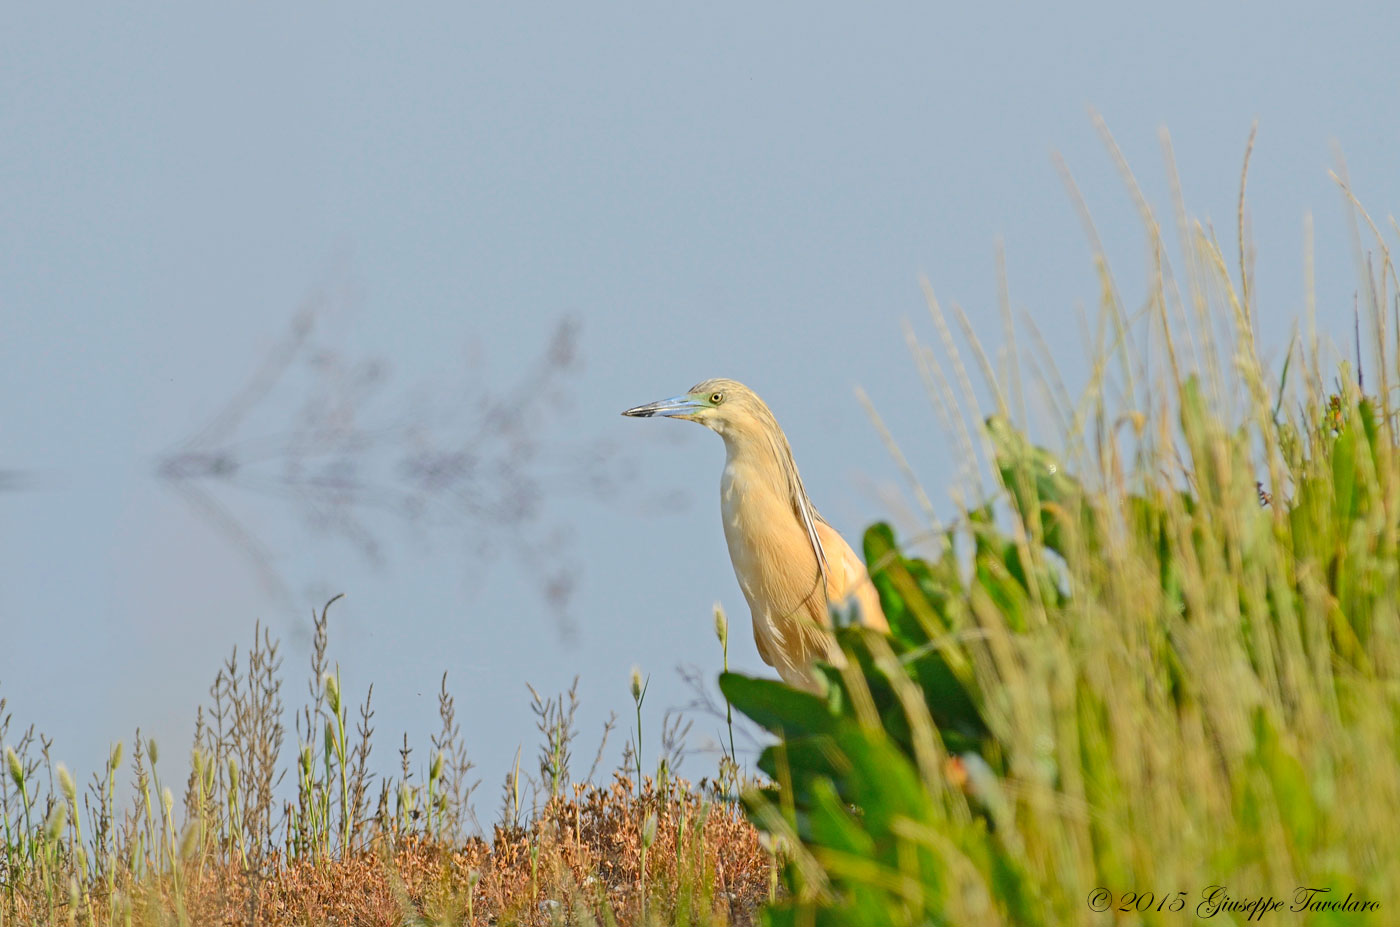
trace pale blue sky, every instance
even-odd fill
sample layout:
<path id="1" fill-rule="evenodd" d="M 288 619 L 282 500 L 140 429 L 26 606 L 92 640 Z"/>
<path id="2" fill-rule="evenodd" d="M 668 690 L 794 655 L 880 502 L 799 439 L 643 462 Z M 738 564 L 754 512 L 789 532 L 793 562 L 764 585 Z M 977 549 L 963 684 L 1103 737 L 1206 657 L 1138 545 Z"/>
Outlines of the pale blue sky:
<path id="1" fill-rule="evenodd" d="M 534 746 L 525 681 L 551 692 L 582 676 L 582 753 L 588 756 L 607 711 L 625 709 L 630 666 L 652 673 L 651 721 L 690 698 L 673 669 L 680 661 L 717 671 L 710 604 L 731 608 L 736 666 L 761 670 L 717 518 L 722 442 L 688 423 L 623 420 L 617 412 L 721 374 L 746 381 L 766 398 L 787 430 L 814 501 L 848 538 L 888 512 L 876 491 L 898 475 L 852 393 L 860 384 L 883 412 L 943 514 L 956 459 L 927 404 L 900 330 L 905 318 L 932 339 L 917 280 L 965 307 L 985 342 L 999 344 L 994 252 L 1005 241 L 1014 303 L 1035 319 L 1068 372 L 1083 368 L 1075 312 L 1096 295 L 1088 248 L 1050 156 L 1062 152 L 1094 211 L 1131 303 L 1141 291 L 1142 230 L 1086 112 L 1101 111 L 1159 208 L 1165 206 L 1158 128 L 1170 128 L 1190 204 L 1231 237 L 1241 155 L 1252 120 L 1261 122 L 1249 185 L 1265 343 L 1279 347 L 1302 304 L 1302 217 L 1315 214 L 1322 318 L 1345 340 L 1354 285 L 1340 196 L 1326 174 L 1340 145 L 1359 195 L 1381 217 L 1400 204 L 1398 7 L 1217 1 L 1169 4 L 706 5 L 702 12 L 640 5 L 288 5 L 14 6 L 0 38 L 0 468 L 33 471 L 34 489 L 0 494 L 0 687 L 20 725 L 33 722 L 57 738 L 55 754 L 85 772 L 140 723 L 182 754 L 195 710 L 222 658 L 261 618 L 285 639 L 288 704 L 303 698 L 309 606 L 334 590 L 348 594 L 333 614 L 332 651 L 355 698 L 375 682 L 380 762 L 389 766 L 400 731 L 426 748 L 438 676 L 446 669 L 490 805 L 518 743 Z M 434 442 L 465 441 L 484 379 L 516 385 L 563 317 L 579 322 L 578 361 L 554 397 L 521 413 L 511 441 L 538 434 L 536 478 L 549 486 L 521 544 L 449 507 L 421 529 L 390 513 L 366 516 L 384 555 L 379 566 L 306 516 L 305 500 L 276 491 L 289 472 L 274 459 L 248 489 L 215 487 L 217 502 L 263 546 L 296 605 L 271 595 L 247 555 L 155 472 L 159 460 L 219 412 L 288 330 L 297 307 L 316 292 L 329 294 L 314 343 L 343 357 L 379 359 L 387 373 L 370 425 L 399 425 L 410 409 Z M 312 385 L 307 352 L 240 425 L 244 438 L 273 436 L 295 425 Z M 565 638 L 538 579 L 538 559 L 575 575 Z M 626 491 L 607 500 L 588 492 L 589 450 L 605 446 Z M 403 478 L 392 442 L 380 477 Z M 428 418 L 420 402 L 444 406 L 456 395 L 464 405 Z M 715 724 L 698 718 L 696 747 Z"/>

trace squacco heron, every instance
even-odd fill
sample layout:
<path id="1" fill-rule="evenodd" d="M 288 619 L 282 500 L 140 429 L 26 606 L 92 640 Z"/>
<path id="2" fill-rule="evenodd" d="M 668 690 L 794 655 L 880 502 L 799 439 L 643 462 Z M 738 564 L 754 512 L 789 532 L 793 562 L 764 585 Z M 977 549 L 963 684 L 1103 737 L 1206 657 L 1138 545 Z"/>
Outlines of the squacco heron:
<path id="1" fill-rule="evenodd" d="M 754 637 L 760 655 L 788 684 L 810 689 L 816 685 L 811 662 L 819 658 L 840 666 L 844 659 L 830 632 L 830 607 L 848 608 L 853 601 L 861 624 L 885 631 L 889 628 L 864 564 L 848 544 L 817 512 L 807 496 L 785 435 L 767 405 L 745 385 L 730 379 L 709 379 L 698 384 L 686 394 L 626 410 L 622 415 L 638 417 L 664 416 L 698 422 L 724 438 L 727 456 L 721 482 L 721 506 L 725 535 L 736 577 L 751 609 Z"/>

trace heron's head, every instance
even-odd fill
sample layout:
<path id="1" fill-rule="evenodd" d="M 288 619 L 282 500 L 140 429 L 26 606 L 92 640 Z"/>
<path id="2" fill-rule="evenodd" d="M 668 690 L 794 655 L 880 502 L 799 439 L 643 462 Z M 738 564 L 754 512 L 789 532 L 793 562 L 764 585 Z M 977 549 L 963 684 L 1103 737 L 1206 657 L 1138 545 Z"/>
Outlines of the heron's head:
<path id="1" fill-rule="evenodd" d="M 660 416 L 690 420 L 710 428 L 728 439 L 750 432 L 758 433 L 777 427 L 772 414 L 764 402 L 751 390 L 737 381 L 721 378 L 704 380 L 685 394 L 625 410 L 622 414 L 626 416 L 647 417 Z"/>

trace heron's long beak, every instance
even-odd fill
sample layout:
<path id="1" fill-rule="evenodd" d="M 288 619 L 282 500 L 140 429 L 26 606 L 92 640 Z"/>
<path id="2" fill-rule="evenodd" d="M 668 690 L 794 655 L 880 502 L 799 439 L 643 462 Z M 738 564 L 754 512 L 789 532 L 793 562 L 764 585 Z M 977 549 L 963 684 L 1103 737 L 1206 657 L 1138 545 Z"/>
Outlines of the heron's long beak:
<path id="1" fill-rule="evenodd" d="M 687 394 L 658 401 L 625 410 L 621 415 L 635 417 L 649 417 L 658 416 L 688 419 L 693 418 L 694 413 L 705 407 L 705 403 Z"/>

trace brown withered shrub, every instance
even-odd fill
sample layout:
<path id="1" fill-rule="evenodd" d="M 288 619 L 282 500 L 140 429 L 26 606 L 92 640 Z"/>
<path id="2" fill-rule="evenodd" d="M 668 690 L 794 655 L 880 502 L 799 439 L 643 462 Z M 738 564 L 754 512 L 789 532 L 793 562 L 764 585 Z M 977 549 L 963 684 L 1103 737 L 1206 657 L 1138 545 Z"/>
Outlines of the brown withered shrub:
<path id="1" fill-rule="evenodd" d="M 539 781 L 517 767 L 505 780 L 506 801 L 499 820 L 483 829 L 470 806 L 476 785 L 444 677 L 439 703 L 443 725 L 423 763 L 404 739 L 397 775 L 374 776 L 367 767 L 373 732 L 369 690 L 355 720 L 337 668 L 327 659 L 327 608 L 315 618 L 309 704 L 295 714 L 295 751 L 284 747 L 282 684 L 277 642 L 260 628 L 241 661 L 236 651 L 222 666 L 198 717 L 183 801 L 177 804 L 164 751 L 138 733 L 130 763 L 130 799 L 121 799 L 121 743 L 81 797 L 68 770 L 50 759 L 49 741 L 31 729 L 6 749 L 0 797 L 0 924 L 180 925 L 626 924 L 749 925 L 773 890 L 776 863 L 734 797 L 742 785 L 731 757 L 721 761 L 722 782 L 676 780 L 663 748 L 656 778 L 638 783 L 619 769 L 606 784 L 573 781 L 569 763 L 577 689 L 548 699 L 531 689 L 542 737 Z M 10 726 L 0 700 L 0 739 Z"/>

